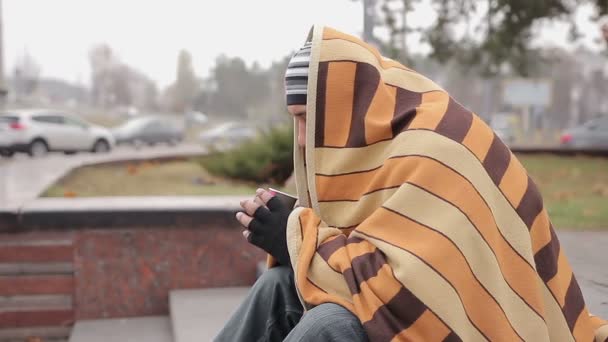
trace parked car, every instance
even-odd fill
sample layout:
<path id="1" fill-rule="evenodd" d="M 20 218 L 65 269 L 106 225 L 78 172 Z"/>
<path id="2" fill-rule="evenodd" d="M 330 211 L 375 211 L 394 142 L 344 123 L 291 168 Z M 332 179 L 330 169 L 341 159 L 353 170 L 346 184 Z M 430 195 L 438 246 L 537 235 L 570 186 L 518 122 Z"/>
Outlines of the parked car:
<path id="1" fill-rule="evenodd" d="M 256 137 L 259 131 L 253 126 L 244 123 L 234 122 L 226 122 L 215 127 L 207 131 L 200 133 L 199 138 L 200 143 L 207 147 L 214 149 L 228 149 L 233 148 L 243 143 Z"/>
<path id="2" fill-rule="evenodd" d="M 188 111 L 185 116 L 187 123 L 190 125 L 202 125 L 207 123 L 209 119 L 208 120 L 208 116 L 201 112 L 197 111 Z"/>
<path id="3" fill-rule="evenodd" d="M 177 144 L 182 141 L 184 137 L 183 126 L 176 119 L 157 116 L 146 116 L 131 119 L 122 125 L 112 130 L 113 135 L 116 140 L 117 144 L 132 144 L 139 145 L 144 144 L 153 145 L 159 143 Z"/>
<path id="4" fill-rule="evenodd" d="M 570 148 L 593 148 L 608 149 L 608 115 L 591 120 L 580 126 L 564 131 L 560 140 L 562 146 Z"/>
<path id="5" fill-rule="evenodd" d="M 33 157 L 40 157 L 51 151 L 59 151 L 68 154 L 80 151 L 107 152 L 113 148 L 115 141 L 109 130 L 103 127 L 91 124 L 83 120 L 59 111 L 42 109 L 29 109 L 25 110 L 15 110 L 0 114 L 0 154 L 9 157 L 16 152 L 24 152 Z"/>

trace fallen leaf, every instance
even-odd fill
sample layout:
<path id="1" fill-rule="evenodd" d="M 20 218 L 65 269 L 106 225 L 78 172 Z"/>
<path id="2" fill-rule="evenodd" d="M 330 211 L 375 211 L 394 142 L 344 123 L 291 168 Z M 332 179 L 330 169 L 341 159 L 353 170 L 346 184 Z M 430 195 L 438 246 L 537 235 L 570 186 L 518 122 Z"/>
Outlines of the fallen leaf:
<path id="1" fill-rule="evenodd" d="M 74 191 L 68 190 L 64 192 L 64 197 L 68 198 L 72 198 L 77 197 L 77 195 Z"/>
<path id="2" fill-rule="evenodd" d="M 597 215 L 597 211 L 593 209 L 588 208 L 583 210 L 583 216 L 586 217 L 592 217 L 596 215 Z"/>
<path id="3" fill-rule="evenodd" d="M 129 175 L 133 175 L 137 174 L 138 170 L 138 167 L 134 165 L 128 165 L 127 168 L 127 172 Z"/>
<path id="4" fill-rule="evenodd" d="M 597 183 L 593 185 L 592 189 L 592 193 L 598 195 L 602 197 L 608 197 L 608 185 L 606 184 L 601 183 Z"/>
<path id="5" fill-rule="evenodd" d="M 553 193 L 552 192 L 551 196 L 553 199 L 560 200 L 567 200 L 573 197 L 575 197 L 576 193 L 572 191 L 557 191 Z"/>

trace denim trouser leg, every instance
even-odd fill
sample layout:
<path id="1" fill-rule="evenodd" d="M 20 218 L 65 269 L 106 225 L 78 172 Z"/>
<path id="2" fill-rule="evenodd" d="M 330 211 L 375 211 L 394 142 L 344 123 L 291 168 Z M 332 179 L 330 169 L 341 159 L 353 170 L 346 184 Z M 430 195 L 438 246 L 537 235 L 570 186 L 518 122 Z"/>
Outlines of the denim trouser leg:
<path id="1" fill-rule="evenodd" d="M 291 269 L 287 267 L 275 267 L 264 272 L 256 282 L 248 294 L 246 298 L 214 340 L 219 342 L 260 341 L 282 341 L 299 321 L 302 315 L 303 310 L 297 295 Z"/>
<path id="2" fill-rule="evenodd" d="M 339 305 L 331 303 L 328 303 L 319 305 L 305 313 L 301 320 L 285 339 L 284 341 L 291 342 L 311 342 L 315 341 L 342 342 L 364 342 L 368 341 L 368 337 L 358 318 L 345 308 Z"/>
<path id="3" fill-rule="evenodd" d="M 288 267 L 275 267 L 263 273 L 253 286 L 246 298 L 213 341 L 228 342 L 250 341 L 255 342 L 268 341 L 272 342 L 277 341 L 301 342 L 312 341 L 332 341 L 336 342 L 347 341 L 357 342 L 369 340 L 358 318 L 340 305 L 329 303 L 320 305 L 310 310 L 302 316 L 303 310 L 297 295 L 293 278 L 293 272 Z"/>

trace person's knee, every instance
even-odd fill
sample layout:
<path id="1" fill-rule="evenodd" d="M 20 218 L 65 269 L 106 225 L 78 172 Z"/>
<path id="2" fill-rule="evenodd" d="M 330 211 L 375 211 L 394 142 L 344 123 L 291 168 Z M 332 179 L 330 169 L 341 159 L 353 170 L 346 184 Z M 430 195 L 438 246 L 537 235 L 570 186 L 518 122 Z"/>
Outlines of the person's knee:
<path id="1" fill-rule="evenodd" d="M 305 314 L 304 318 L 308 324 L 312 327 L 323 329 L 329 326 L 343 322 L 359 322 L 358 318 L 351 313 L 351 312 L 339 305 L 331 303 L 325 303 L 327 304 L 322 304 L 310 310 Z"/>
<path id="2" fill-rule="evenodd" d="M 301 341 L 306 341 L 308 337 L 317 336 L 329 341 L 340 341 L 344 340 L 355 341 L 367 341 L 367 336 L 358 318 L 345 308 L 339 305 L 331 303 L 328 303 L 317 306 L 306 313 L 299 324 L 302 324 L 306 331 L 303 335 L 307 336 Z"/>
<path id="3" fill-rule="evenodd" d="M 263 272 L 256 282 L 254 287 L 262 291 L 271 291 L 278 287 L 286 286 L 290 286 L 291 282 L 291 272 L 290 268 L 286 267 L 273 267 Z"/>

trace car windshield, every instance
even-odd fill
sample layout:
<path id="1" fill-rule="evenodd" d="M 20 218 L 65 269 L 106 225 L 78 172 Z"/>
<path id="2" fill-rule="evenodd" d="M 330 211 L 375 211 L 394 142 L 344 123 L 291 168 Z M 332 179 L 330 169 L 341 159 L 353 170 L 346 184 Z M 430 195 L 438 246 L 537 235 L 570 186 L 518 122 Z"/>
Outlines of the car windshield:
<path id="1" fill-rule="evenodd" d="M 130 120 L 122 125 L 118 127 L 118 130 L 124 131 L 128 131 L 137 130 L 141 127 L 150 122 L 150 118 L 138 118 L 136 119 Z"/>

